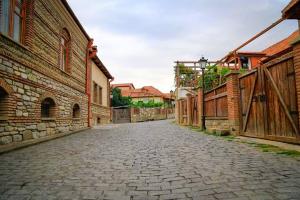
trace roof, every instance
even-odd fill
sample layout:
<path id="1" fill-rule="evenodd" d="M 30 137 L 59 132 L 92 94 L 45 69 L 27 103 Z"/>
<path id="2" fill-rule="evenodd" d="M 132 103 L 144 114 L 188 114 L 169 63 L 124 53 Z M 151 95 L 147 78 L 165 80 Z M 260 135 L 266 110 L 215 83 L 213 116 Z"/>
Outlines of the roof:
<path id="1" fill-rule="evenodd" d="M 164 98 L 169 99 L 175 99 L 175 97 L 170 94 L 172 93 L 164 93 Z"/>
<path id="2" fill-rule="evenodd" d="M 134 83 L 122 83 L 118 84 L 112 84 L 111 86 L 112 88 L 119 87 L 129 87 L 135 89 L 134 85 L 132 84 Z"/>
<path id="3" fill-rule="evenodd" d="M 299 19 L 300 17 L 300 0 L 291 0 L 289 4 L 282 10 L 282 17 L 286 19 Z"/>
<path id="4" fill-rule="evenodd" d="M 299 30 L 296 31 L 291 34 L 291 35 L 286 38 L 267 48 L 262 51 L 264 53 L 268 56 L 272 56 L 288 49 L 291 47 L 291 43 L 299 37 Z"/>
<path id="5" fill-rule="evenodd" d="M 249 52 L 243 51 L 238 51 L 240 52 L 236 52 L 236 56 L 239 57 L 239 56 L 254 57 L 264 57 L 265 55 L 265 53 L 261 52 L 255 52 L 247 51 Z M 225 62 L 230 62 L 234 60 L 234 54 L 229 54 L 224 61 Z"/>
<path id="6" fill-rule="evenodd" d="M 88 40 L 92 40 L 91 39 L 85 30 L 76 16 L 71 8 L 67 2 L 67 0 L 61 0 L 61 1 L 67 10 L 74 20 L 75 22 L 78 26 L 82 32 Z"/>
<path id="7" fill-rule="evenodd" d="M 108 79 L 113 79 L 113 77 L 104 65 L 97 55 L 95 55 L 92 59 L 94 62 L 98 67 L 104 74 Z"/>
<path id="8" fill-rule="evenodd" d="M 165 94 L 160 91 L 154 87 L 152 86 L 145 86 L 141 88 L 135 89 L 132 83 L 122 83 L 120 84 L 112 84 L 112 88 L 119 87 L 121 88 L 121 92 L 122 96 L 129 96 L 133 98 L 154 97 L 157 97 L 166 98 Z M 122 90 L 122 87 L 130 87 L 133 89 L 126 90 Z M 132 85 L 133 87 L 133 88 L 131 87 Z"/>

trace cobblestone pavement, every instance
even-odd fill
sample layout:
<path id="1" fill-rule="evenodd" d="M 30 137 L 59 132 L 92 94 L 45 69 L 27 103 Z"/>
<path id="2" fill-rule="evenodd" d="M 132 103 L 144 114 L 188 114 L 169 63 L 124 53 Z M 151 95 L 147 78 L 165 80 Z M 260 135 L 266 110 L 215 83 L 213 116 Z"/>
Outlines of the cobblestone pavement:
<path id="1" fill-rule="evenodd" d="M 221 199 L 260 199 L 264 200 L 273 199 L 300 199 L 300 160 L 270 153 L 261 152 L 245 144 L 227 141 L 220 138 L 200 134 L 177 126 L 168 121 L 159 121 L 142 123 L 117 125 L 111 125 L 107 127 L 94 129 L 8 153 L 0 155 L 0 199 L 99 199 L 110 199 L 123 200 L 138 199 L 142 200 L 153 199 L 202 199 L 206 200 Z"/>

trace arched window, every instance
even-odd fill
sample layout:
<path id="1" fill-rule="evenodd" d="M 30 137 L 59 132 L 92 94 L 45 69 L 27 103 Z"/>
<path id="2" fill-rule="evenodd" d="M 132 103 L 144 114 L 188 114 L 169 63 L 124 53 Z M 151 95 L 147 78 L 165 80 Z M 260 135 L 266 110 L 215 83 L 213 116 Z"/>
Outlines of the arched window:
<path id="1" fill-rule="evenodd" d="M 8 36 L 12 38 L 16 41 L 18 42 L 22 42 L 22 34 L 24 24 L 25 12 L 25 3 L 27 3 L 23 0 L 1 0 L 0 3 L 0 32 L 3 34 Z"/>
<path id="2" fill-rule="evenodd" d="M 70 48 L 71 40 L 69 32 L 68 33 L 67 29 L 63 29 L 60 40 L 60 56 L 59 61 L 60 69 L 67 72 L 70 72 L 70 56 L 71 50 Z"/>
<path id="3" fill-rule="evenodd" d="M 79 118 L 80 116 L 80 108 L 78 104 L 75 104 L 73 107 L 73 118 Z"/>
<path id="4" fill-rule="evenodd" d="M 8 94 L 1 86 L 0 89 L 0 120 L 7 120 L 7 118 L 8 112 L 7 114 L 8 108 Z"/>
<path id="5" fill-rule="evenodd" d="M 41 117 L 44 118 L 54 118 L 55 116 L 55 109 L 56 105 L 54 101 L 54 100 L 49 97 L 47 98 L 46 98 L 42 101 L 41 106 Z"/>

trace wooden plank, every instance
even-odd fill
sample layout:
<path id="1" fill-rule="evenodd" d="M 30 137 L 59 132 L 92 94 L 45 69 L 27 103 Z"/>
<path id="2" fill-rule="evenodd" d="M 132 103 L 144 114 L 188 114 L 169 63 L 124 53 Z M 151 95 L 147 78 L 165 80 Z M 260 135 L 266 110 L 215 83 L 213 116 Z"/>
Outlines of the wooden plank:
<path id="1" fill-rule="evenodd" d="M 255 75 L 254 81 L 251 87 L 251 90 L 248 102 L 248 106 L 247 107 L 245 119 L 243 123 L 243 132 L 247 131 L 246 130 L 247 125 L 250 111 L 252 103 L 252 100 L 254 92 L 257 79 L 257 72 Z"/>
<path id="2" fill-rule="evenodd" d="M 300 134 L 299 133 L 298 129 L 295 124 L 286 105 L 278 88 L 272 76 L 267 68 L 264 68 L 264 71 L 267 76 L 267 77 L 270 81 L 272 86 L 276 93 L 278 98 L 279 98 L 281 105 L 283 108 L 285 113 L 289 120 L 292 125 L 294 132 L 295 130 L 296 135 Z"/>
<path id="3" fill-rule="evenodd" d="M 217 95 L 205 98 L 205 101 L 209 101 L 224 97 L 228 96 L 227 95 L 227 92 L 222 92 L 224 93 L 217 94 Z"/>

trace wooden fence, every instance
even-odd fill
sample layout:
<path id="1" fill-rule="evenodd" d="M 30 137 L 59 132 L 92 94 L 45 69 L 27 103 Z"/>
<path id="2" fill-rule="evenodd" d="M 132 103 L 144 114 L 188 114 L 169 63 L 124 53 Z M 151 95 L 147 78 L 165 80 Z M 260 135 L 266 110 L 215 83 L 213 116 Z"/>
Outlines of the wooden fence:
<path id="1" fill-rule="evenodd" d="M 300 41 L 290 49 L 281 54 L 266 61 L 260 66 L 244 75 L 240 75 L 235 71 L 228 74 L 226 83 L 212 89 L 204 94 L 206 127 L 209 129 L 227 129 L 233 134 L 267 139 L 295 143 L 300 143 L 300 135 L 299 126 L 300 115 L 299 111 L 300 105 Z M 200 90 L 197 95 L 188 94 L 186 98 L 178 100 L 176 104 L 177 113 L 176 117 L 178 124 L 198 126 L 201 127 L 202 107 L 202 91 Z"/>
<path id="2" fill-rule="evenodd" d="M 205 116 L 209 118 L 225 117 L 225 119 L 228 115 L 227 93 L 226 87 L 226 83 L 225 83 L 205 93 Z"/>

